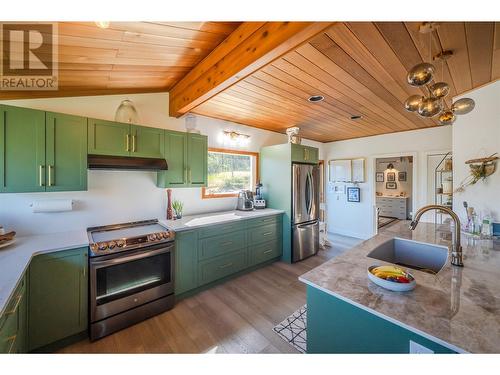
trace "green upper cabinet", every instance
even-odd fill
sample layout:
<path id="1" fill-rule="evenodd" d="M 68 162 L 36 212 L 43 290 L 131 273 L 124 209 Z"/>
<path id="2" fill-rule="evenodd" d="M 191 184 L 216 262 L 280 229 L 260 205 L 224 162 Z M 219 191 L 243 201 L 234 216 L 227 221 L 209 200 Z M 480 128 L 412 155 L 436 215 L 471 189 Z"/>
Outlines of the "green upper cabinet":
<path id="1" fill-rule="evenodd" d="M 295 144 L 290 144 L 291 148 L 291 161 L 294 162 L 316 164 L 319 162 L 319 153 L 317 148 L 313 147 Z"/>
<path id="2" fill-rule="evenodd" d="M 34 258 L 30 265 L 28 277 L 28 351 L 32 351 L 86 330 L 88 325 L 87 319 L 88 301 L 88 285 L 87 257 L 88 247 L 39 255 Z"/>
<path id="3" fill-rule="evenodd" d="M 207 171 L 208 167 L 207 163 L 208 155 L 208 146 L 207 137 L 202 135 L 189 133 L 187 138 L 188 140 L 188 182 L 190 186 L 207 186 Z"/>
<path id="4" fill-rule="evenodd" d="M 45 112 L 36 110 L 14 107 L 0 105 L 0 191 L 5 192 L 32 192 L 45 191 L 46 178 L 45 161 Z"/>
<path id="5" fill-rule="evenodd" d="M 187 162 L 186 158 L 187 152 L 187 133 L 172 131 L 165 131 L 165 139 L 164 156 L 167 161 L 168 167 L 167 171 L 158 172 L 157 181 L 157 185 L 160 187 L 187 187 Z"/>
<path id="6" fill-rule="evenodd" d="M 66 191 L 87 190 L 87 119 L 82 117 L 46 112 L 46 166 L 45 170 L 46 174 L 46 191 Z"/>
<path id="7" fill-rule="evenodd" d="M 164 156 L 167 161 L 168 167 L 168 171 L 158 172 L 158 178 L 157 185 L 164 188 L 187 187 L 199 187 L 206 186 L 207 176 L 208 140 L 206 136 L 173 131 L 165 131 L 165 143 Z"/>
<path id="8" fill-rule="evenodd" d="M 132 125 L 131 126 L 130 134 L 131 132 L 131 156 L 151 158 L 162 158 L 164 153 L 164 135 L 165 131 L 163 129 Z"/>
<path id="9" fill-rule="evenodd" d="M 132 145 L 132 138 L 130 132 L 130 124 L 120 123 L 110 121 L 93 119 L 88 119 L 88 153 L 91 154 L 121 156 L 129 156 Z"/>
<path id="10" fill-rule="evenodd" d="M 103 120 L 88 119 L 88 154 L 119 156 L 129 156 L 151 158 L 163 158 L 165 142 L 163 129 L 134 125 Z"/>

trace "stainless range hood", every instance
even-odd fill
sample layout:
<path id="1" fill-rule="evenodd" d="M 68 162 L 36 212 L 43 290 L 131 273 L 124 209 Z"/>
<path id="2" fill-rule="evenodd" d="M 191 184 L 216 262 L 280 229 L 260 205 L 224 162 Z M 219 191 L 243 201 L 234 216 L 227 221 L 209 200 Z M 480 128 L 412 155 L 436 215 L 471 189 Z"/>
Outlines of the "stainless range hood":
<path id="1" fill-rule="evenodd" d="M 168 166 L 166 160 L 161 158 L 148 158 L 124 156 L 111 156 L 88 154 L 88 169 L 109 170 L 146 170 L 153 171 L 168 170 Z"/>

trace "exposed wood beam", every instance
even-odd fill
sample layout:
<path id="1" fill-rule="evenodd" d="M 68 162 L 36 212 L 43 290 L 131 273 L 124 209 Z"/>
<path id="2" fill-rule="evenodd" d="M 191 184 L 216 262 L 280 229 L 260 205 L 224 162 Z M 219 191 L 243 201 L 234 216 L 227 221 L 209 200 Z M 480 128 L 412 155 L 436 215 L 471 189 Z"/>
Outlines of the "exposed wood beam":
<path id="1" fill-rule="evenodd" d="M 328 22 L 271 22 L 259 23 L 245 22 L 232 33 L 202 61 L 197 65 L 180 81 L 176 84 L 170 92 L 170 99 L 169 110 L 171 116 L 178 117 L 186 113 L 222 91 L 299 46 L 332 25 Z"/>

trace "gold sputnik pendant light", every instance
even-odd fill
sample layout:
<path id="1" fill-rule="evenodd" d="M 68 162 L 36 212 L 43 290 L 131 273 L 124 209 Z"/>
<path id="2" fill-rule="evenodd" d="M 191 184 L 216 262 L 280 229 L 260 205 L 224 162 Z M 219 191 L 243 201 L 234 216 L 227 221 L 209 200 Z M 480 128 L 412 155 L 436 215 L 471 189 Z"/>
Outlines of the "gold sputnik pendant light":
<path id="1" fill-rule="evenodd" d="M 422 117 L 427 118 L 438 116 L 438 122 L 442 125 L 452 125 L 456 119 L 456 115 L 461 115 L 469 113 L 474 109 L 475 103 L 471 98 L 463 98 L 458 100 L 449 107 L 444 99 L 449 94 L 450 90 L 449 84 L 443 81 L 435 82 L 434 77 L 436 73 L 436 69 L 434 64 L 423 62 L 416 65 L 408 72 L 407 81 L 411 86 L 418 87 L 424 87 L 428 92 L 428 96 L 416 95 L 412 95 L 405 101 L 404 106 L 407 111 L 414 112 Z M 429 58 L 432 59 L 432 34 L 437 28 L 439 24 L 435 22 L 425 22 L 420 27 L 419 32 L 425 34 L 429 34 Z M 452 51 L 442 51 L 433 58 L 441 60 L 442 77 L 444 76 L 443 71 L 443 67 L 444 61 L 453 55 Z"/>

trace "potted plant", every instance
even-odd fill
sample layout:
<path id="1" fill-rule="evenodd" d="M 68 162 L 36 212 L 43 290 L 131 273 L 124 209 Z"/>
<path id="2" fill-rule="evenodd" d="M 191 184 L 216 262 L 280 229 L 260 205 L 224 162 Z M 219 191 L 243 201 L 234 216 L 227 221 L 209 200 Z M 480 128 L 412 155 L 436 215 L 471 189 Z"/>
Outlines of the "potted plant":
<path id="1" fill-rule="evenodd" d="M 172 208 L 173 208 L 177 219 L 181 219 L 182 218 L 183 204 L 182 202 L 178 200 L 174 200 L 172 204 Z"/>

